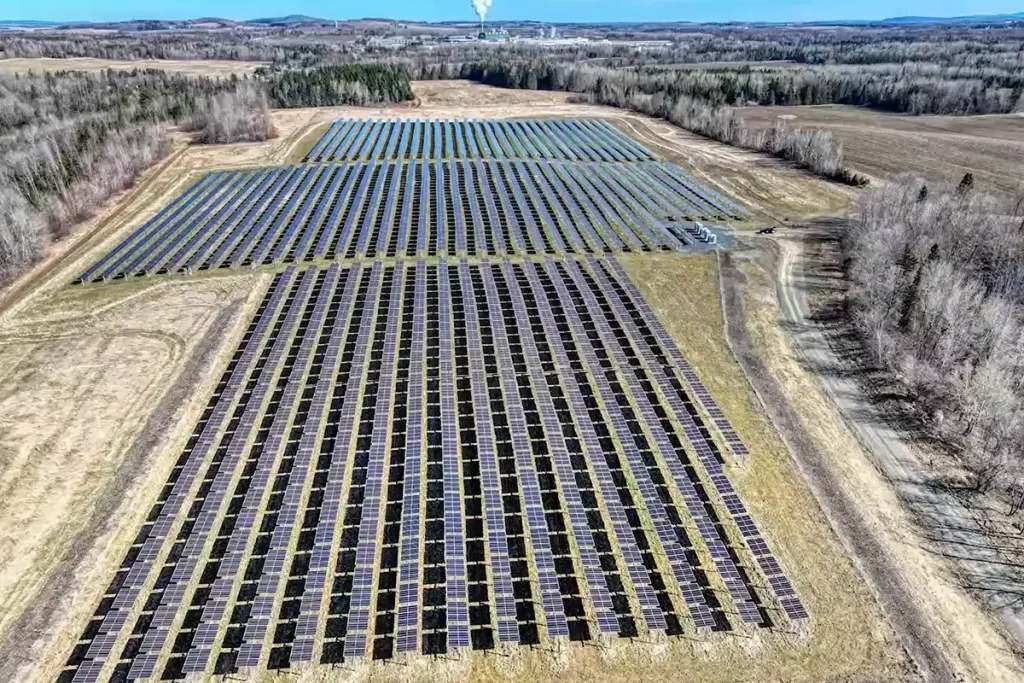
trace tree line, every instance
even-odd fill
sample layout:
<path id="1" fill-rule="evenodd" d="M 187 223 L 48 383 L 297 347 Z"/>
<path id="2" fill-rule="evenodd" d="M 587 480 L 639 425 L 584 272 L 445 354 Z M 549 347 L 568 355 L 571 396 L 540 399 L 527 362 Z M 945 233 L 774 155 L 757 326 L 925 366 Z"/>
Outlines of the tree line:
<path id="1" fill-rule="evenodd" d="M 109 71 L 94 73 L 68 72 L 21 76 L 0 76 L 0 282 L 7 280 L 41 255 L 48 241 L 62 236 L 76 223 L 88 217 L 111 195 L 128 185 L 166 151 L 166 124 L 196 121 L 202 115 L 246 85 L 237 79 L 190 78 L 158 71 Z"/>
<path id="2" fill-rule="evenodd" d="M 324 43 L 289 44 L 280 37 L 252 31 L 192 32 L 185 31 L 160 33 L 138 32 L 121 32 L 102 35 L 78 33 L 71 31 L 41 32 L 0 34 L 0 58 L 62 58 L 83 57 L 130 61 L 163 59 L 170 60 L 218 60 L 284 62 L 298 60 L 310 55 L 321 57 L 332 50 Z"/>
<path id="3" fill-rule="evenodd" d="M 512 48 L 475 60 L 461 61 L 459 52 L 409 58 L 402 62 L 414 79 L 477 78 L 484 75 L 488 84 L 511 88 L 557 90 L 589 94 L 608 88 L 674 98 L 684 96 L 717 106 L 846 104 L 900 113 L 969 115 L 1007 113 L 1024 108 L 1024 73 L 920 64 L 867 66 L 813 66 L 753 67 L 749 65 L 724 66 L 706 70 L 692 65 L 661 68 L 653 66 L 610 67 L 555 55 L 541 50 Z"/>
<path id="4" fill-rule="evenodd" d="M 845 248 L 849 264 L 851 315 L 869 351 L 881 366 L 895 373 L 909 388 L 930 432 L 949 446 L 970 474 L 977 490 L 1005 493 L 1015 511 L 1024 506 L 1024 221 L 1010 208 L 976 191 L 969 173 L 958 186 L 929 186 L 919 179 L 905 176 L 886 186 L 871 189 L 862 197 L 858 219 L 846 235 Z"/>
<path id="5" fill-rule="evenodd" d="M 496 57 L 487 62 L 455 64 L 450 62 L 428 63 L 421 61 L 417 67 L 407 67 L 413 74 L 441 79 L 468 79 L 499 87 L 541 90 L 559 90 L 578 94 L 583 101 L 626 109 L 663 119 L 692 132 L 728 144 L 765 153 L 791 161 L 816 174 L 842 183 L 859 186 L 867 184 L 868 179 L 845 166 L 842 145 L 828 132 L 797 129 L 780 124 L 769 130 L 751 130 L 731 109 L 700 98 L 668 91 L 648 92 L 637 86 L 635 79 L 623 72 L 606 69 L 600 78 L 583 77 L 574 65 L 548 62 L 539 58 L 521 61 Z"/>
<path id="6" fill-rule="evenodd" d="M 167 124 L 178 124 L 185 131 L 195 131 L 196 142 L 217 143 L 264 140 L 273 134 L 269 108 L 283 107 L 384 104 L 413 98 L 408 73 L 399 66 L 378 64 L 261 69 L 255 77 L 213 79 L 170 74 L 157 70 L 49 73 L 0 77 L 0 283 L 8 279 L 41 255 L 48 241 L 63 235 L 71 226 L 92 214 L 106 198 L 127 186 L 165 151 Z"/>
<path id="7" fill-rule="evenodd" d="M 264 82 L 270 99 L 275 106 L 283 108 L 351 105 L 388 104 L 414 99 L 408 71 L 403 67 L 387 64 L 350 64 L 338 66 L 318 66 L 310 68 L 281 68 L 261 69 L 257 71 L 256 78 Z"/>

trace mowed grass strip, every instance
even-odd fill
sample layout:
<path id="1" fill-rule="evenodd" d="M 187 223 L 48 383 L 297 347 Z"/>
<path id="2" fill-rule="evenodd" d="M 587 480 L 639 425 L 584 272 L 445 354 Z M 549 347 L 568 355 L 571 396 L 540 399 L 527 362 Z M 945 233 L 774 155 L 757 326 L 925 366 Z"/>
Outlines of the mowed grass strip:
<path id="1" fill-rule="evenodd" d="M 866 586 L 844 552 L 810 490 L 795 467 L 783 442 L 760 408 L 741 369 L 728 346 L 724 331 L 717 267 L 715 256 L 643 255 L 616 256 L 751 451 L 751 455 L 743 459 L 726 457 L 727 473 L 755 519 L 763 522 L 760 528 L 812 616 L 806 626 L 806 647 L 778 653 L 773 668 L 786 681 L 799 672 L 846 671 L 850 675 L 878 672 L 877 680 L 896 680 L 900 675 L 902 655 Z"/>

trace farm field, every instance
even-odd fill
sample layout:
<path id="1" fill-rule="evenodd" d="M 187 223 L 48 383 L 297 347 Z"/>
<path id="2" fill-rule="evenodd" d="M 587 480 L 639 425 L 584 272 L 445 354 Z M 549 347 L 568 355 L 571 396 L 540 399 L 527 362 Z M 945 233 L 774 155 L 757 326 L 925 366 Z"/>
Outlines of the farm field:
<path id="1" fill-rule="evenodd" d="M 444 129 L 441 146 L 412 144 L 447 116 L 441 104 L 416 111 L 390 112 L 388 121 L 323 123 L 323 112 L 289 112 L 284 141 L 181 152 L 106 233 L 61 260 L 39 293 L 6 315 L 54 366 L 83 365 L 93 346 L 66 347 L 76 335 L 67 310 L 122 311 L 174 326 L 176 302 L 216 291 L 216 306 L 180 334 L 190 340 L 174 354 L 174 381 L 113 350 L 98 361 L 149 378 L 145 397 L 117 396 L 104 378 L 95 393 L 137 410 L 87 448 L 106 468 L 105 496 L 124 485 L 125 494 L 102 507 L 113 528 L 92 527 L 78 558 L 55 556 L 64 574 L 40 575 L 36 601 L 18 621 L 27 663 L 0 668 L 31 679 L 70 681 L 298 678 L 302 680 L 625 680 L 682 676 L 702 681 L 821 679 L 905 680 L 913 675 L 906 656 L 746 389 L 720 377 L 737 371 L 722 340 L 716 289 L 691 269 L 714 258 L 684 253 L 690 239 L 669 228 L 695 216 L 745 218 L 764 206 L 710 179 L 696 163 L 649 150 L 620 121 L 590 123 L 602 108 L 549 105 L 571 121 L 475 123 L 494 114 L 485 103 L 472 123 Z M 24 366 L 8 407 L 35 406 L 41 419 L 76 395 L 91 396 L 85 380 L 43 405 L 39 376 Z M 29 352 L 11 341 L 0 370 L 20 367 Z M 674 274 L 656 297 L 646 262 Z M 599 129 L 589 144 L 558 147 L 559 135 L 578 136 Z M 333 148 L 339 159 L 251 168 L 314 157 Z M 86 533 L 58 519 L 65 544 Z M 74 506 L 90 506 L 98 494 L 82 490 Z M 506 144 L 496 131 L 506 126 L 521 136 Z M 13 448 L 37 448 L 11 433 Z M 362 154 L 345 152 L 360 135 Z M 701 316 L 684 326 L 674 314 Z"/>
<path id="2" fill-rule="evenodd" d="M 63 71 L 99 71 L 109 69 L 125 71 L 151 69 L 196 76 L 222 77 L 250 75 L 265 64 L 260 62 L 250 62 L 207 60 L 167 60 L 159 59 L 122 61 L 83 57 L 61 58 L 40 58 L 18 58 L 0 59 L 0 74 L 24 74 L 29 72 L 40 73 Z"/>
<path id="3" fill-rule="evenodd" d="M 988 192 L 1003 195 L 1015 201 L 1024 195 L 1020 173 L 1020 159 L 1024 157 L 1024 117 L 1016 114 L 980 116 L 907 116 L 886 114 L 860 108 L 834 105 L 797 107 L 751 107 L 737 109 L 738 114 L 752 126 L 770 127 L 780 120 L 790 125 L 831 131 L 843 144 L 846 159 L 855 170 L 883 179 L 891 178 L 901 173 L 911 172 L 932 180 L 958 182 L 965 172 L 972 172 L 978 186 Z"/>

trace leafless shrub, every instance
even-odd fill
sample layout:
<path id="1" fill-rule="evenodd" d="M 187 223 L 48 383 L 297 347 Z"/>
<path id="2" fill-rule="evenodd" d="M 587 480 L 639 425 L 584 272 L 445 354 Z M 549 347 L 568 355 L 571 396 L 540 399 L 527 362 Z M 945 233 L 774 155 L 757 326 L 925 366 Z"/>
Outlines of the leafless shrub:
<path id="1" fill-rule="evenodd" d="M 163 153 L 165 138 L 158 125 L 134 125 L 124 130 L 107 130 L 102 143 L 79 151 L 69 145 L 67 131 L 59 126 L 35 131 L 22 137 L 19 145 L 0 154 L 0 281 L 6 281 L 41 255 L 48 239 L 61 237 L 76 223 L 92 215 L 103 202 L 115 193 L 128 187 L 140 173 Z M 67 173 L 72 166 L 75 174 Z"/>
<path id="2" fill-rule="evenodd" d="M 104 144 L 79 162 L 88 171 L 60 189 L 45 209 L 51 234 L 58 236 L 65 234 L 74 224 L 90 217 L 107 198 L 131 185 L 139 174 L 147 168 L 162 154 L 166 139 L 158 126 L 150 125 L 113 133 Z"/>

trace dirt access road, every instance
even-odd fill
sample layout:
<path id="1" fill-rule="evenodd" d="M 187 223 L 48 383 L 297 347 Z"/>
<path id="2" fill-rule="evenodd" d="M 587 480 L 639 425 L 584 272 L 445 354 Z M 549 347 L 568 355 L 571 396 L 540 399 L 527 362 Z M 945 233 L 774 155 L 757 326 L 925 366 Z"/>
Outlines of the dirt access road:
<path id="1" fill-rule="evenodd" d="M 1005 623 L 995 623 L 966 587 L 1009 587 L 1017 577 L 1012 576 L 1014 564 L 994 542 L 984 523 L 952 494 L 933 485 L 919 453 L 887 417 L 878 413 L 849 365 L 835 350 L 835 343 L 812 313 L 812 296 L 835 285 L 819 254 L 812 272 L 805 268 L 804 239 L 779 239 L 780 251 L 777 283 L 781 315 L 800 360 L 812 372 L 888 487 L 892 488 L 906 514 L 894 509 L 868 520 L 870 529 L 887 549 L 888 557 L 869 557 L 864 567 L 892 619 L 911 622 L 911 629 L 930 628 L 939 642 L 906 643 L 922 665 L 936 668 L 936 679 L 942 679 L 941 664 L 930 650 L 937 645 L 950 655 L 955 666 L 968 680 L 1019 681 L 1024 675 L 1019 660 L 1013 656 L 1007 631 L 1023 634 L 1020 610 L 1007 606 L 998 612 Z M 867 502 L 860 499 L 874 495 L 870 490 L 855 489 L 847 483 L 846 492 L 861 510 L 876 509 L 877 501 Z M 895 569 L 903 581 L 894 582 L 884 569 Z M 908 596 L 914 601 L 909 610 L 900 606 Z M 849 453 L 851 461 L 860 454 Z"/>

